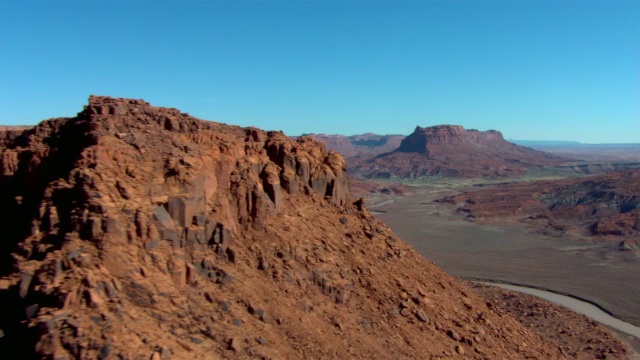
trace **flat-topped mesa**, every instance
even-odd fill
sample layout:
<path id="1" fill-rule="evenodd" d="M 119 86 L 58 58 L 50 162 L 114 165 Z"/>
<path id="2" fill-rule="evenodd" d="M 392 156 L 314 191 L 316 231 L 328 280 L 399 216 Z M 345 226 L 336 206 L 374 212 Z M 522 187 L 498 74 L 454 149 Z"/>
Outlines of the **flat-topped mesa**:
<path id="1" fill-rule="evenodd" d="M 438 147 L 443 147 L 458 146 L 462 144 L 472 145 L 475 144 L 488 143 L 496 141 L 501 142 L 506 142 L 500 132 L 495 130 L 483 131 L 479 131 L 474 129 L 466 130 L 464 127 L 456 125 L 437 125 L 439 126 L 423 127 L 417 126 L 413 133 L 406 137 L 395 152 L 415 152 L 427 155 Z"/>
<path id="2" fill-rule="evenodd" d="M 350 165 L 351 171 L 361 177 L 414 177 L 433 176 L 456 177 L 498 177 L 519 175 L 532 166 L 541 166 L 555 163 L 559 159 L 548 154 L 511 143 L 505 140 L 500 132 L 495 130 L 484 131 L 468 130 L 456 125 L 441 125 L 424 128 L 417 126 L 414 132 L 405 138 L 395 150 L 364 161 L 356 161 Z"/>

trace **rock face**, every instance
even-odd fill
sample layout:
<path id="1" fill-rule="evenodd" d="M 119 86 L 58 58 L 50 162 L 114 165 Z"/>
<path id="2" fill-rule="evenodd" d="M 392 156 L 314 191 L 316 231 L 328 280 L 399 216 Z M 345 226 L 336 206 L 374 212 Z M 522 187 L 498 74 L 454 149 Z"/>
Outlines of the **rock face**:
<path id="1" fill-rule="evenodd" d="M 47 120 L 31 129 L 5 134 L 0 140 L 0 203 L 4 212 L 0 222 L 3 233 L 0 264 L 0 340 L 3 351 L 27 358 L 76 359 L 359 358 L 435 358 L 463 353 L 470 358 L 564 358 L 560 351 L 509 317 L 492 311 L 477 295 L 414 252 L 348 194 L 349 185 L 343 158 L 307 136 L 294 141 L 279 133 L 202 121 L 174 109 L 153 107 L 144 101 L 93 96 L 77 117 Z"/>
<path id="2" fill-rule="evenodd" d="M 427 176 L 458 177 L 501 177 L 519 175 L 530 167 L 556 164 L 559 159 L 551 155 L 505 141 L 500 132 L 493 130 L 488 131 L 466 130 L 461 126 L 442 125 L 427 128 L 417 127 L 413 133 L 404 139 L 396 150 L 367 160 L 354 162 L 351 170 L 357 175 L 364 177 L 377 177 L 387 178 L 392 177 L 411 178 Z"/>
<path id="3" fill-rule="evenodd" d="M 490 150 L 492 145 L 505 141 L 500 132 L 493 130 L 482 132 L 475 130 L 465 130 L 462 126 L 448 125 L 443 125 L 424 128 L 417 126 L 413 133 L 405 138 L 396 152 L 412 153 L 414 152 L 434 157 L 443 153 L 447 153 L 455 149 L 458 153 L 460 148 L 468 148 L 479 147 L 485 144 Z"/>
<path id="4" fill-rule="evenodd" d="M 403 135 L 379 135 L 370 133 L 349 136 L 341 135 L 311 134 L 307 135 L 318 141 L 325 143 L 328 149 L 338 152 L 344 156 L 348 162 L 352 158 L 368 158 L 392 151 L 398 148 L 401 142 L 406 137 Z"/>

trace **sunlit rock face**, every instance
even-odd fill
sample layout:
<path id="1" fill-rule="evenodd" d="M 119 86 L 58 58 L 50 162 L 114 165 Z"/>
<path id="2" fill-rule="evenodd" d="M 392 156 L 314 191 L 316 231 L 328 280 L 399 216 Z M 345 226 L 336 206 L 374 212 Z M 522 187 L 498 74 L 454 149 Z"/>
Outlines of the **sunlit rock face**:
<path id="1" fill-rule="evenodd" d="M 175 109 L 155 107 L 144 101 L 93 96 L 77 117 L 46 120 L 31 129 L 9 129 L 0 136 L 0 195 L 2 239 L 0 256 L 1 349 L 28 358 L 79 359 L 194 359 L 241 358 L 280 359 L 360 358 L 375 359 L 424 358 L 464 354 L 476 358 L 563 358 L 560 351 L 507 316 L 497 313 L 465 286 L 416 253 L 364 208 L 362 202 L 350 198 L 344 158 L 308 136 L 293 140 L 283 134 L 199 120 Z"/>

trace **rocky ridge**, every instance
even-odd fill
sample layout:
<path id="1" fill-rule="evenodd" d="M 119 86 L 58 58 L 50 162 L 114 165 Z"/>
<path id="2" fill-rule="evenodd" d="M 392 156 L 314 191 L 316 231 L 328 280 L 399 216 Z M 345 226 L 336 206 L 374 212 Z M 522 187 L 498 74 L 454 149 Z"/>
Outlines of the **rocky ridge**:
<path id="1" fill-rule="evenodd" d="M 385 153 L 390 152 L 398 148 L 401 142 L 406 137 L 403 135 L 379 135 L 370 133 L 354 135 L 349 136 L 341 135 L 313 134 L 307 134 L 312 138 L 325 144 L 328 149 L 336 151 L 345 157 L 349 163 L 349 158 L 364 158 L 373 157 Z"/>
<path id="2" fill-rule="evenodd" d="M 415 131 L 404 139 L 396 150 L 373 158 L 354 162 L 350 166 L 353 173 L 361 177 L 374 178 L 388 178 L 392 177 L 413 178 L 428 176 L 455 177 L 503 177 L 520 175 L 530 167 L 551 165 L 559 163 L 559 158 L 552 155 L 514 144 L 505 140 L 500 132 L 493 130 L 486 131 L 468 130 L 456 125 L 441 125 L 423 128 L 418 126 Z"/>
<path id="3" fill-rule="evenodd" d="M 14 132 L 18 132 L 32 128 L 32 126 L 18 125 L 14 126 L 0 125 L 0 133 L 10 131 Z"/>
<path id="4" fill-rule="evenodd" d="M 348 194 L 349 186 L 343 158 L 307 136 L 293 141 L 283 134 L 202 121 L 174 109 L 154 107 L 143 101 L 92 96 L 87 107 L 75 117 L 46 120 L 30 130 L 10 131 L 0 138 L 0 202 L 6 213 L 0 220 L 4 233 L 0 258 L 1 347 L 26 358 L 79 359 L 355 358 L 445 358 L 463 355 L 472 358 L 564 358 L 561 351 L 505 314 L 495 312 L 471 290 L 417 254 Z"/>

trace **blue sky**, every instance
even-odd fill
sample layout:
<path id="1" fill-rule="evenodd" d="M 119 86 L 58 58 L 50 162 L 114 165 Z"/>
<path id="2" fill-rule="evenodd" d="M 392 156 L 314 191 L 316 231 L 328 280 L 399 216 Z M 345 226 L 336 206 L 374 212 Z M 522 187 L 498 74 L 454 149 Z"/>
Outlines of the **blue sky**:
<path id="1" fill-rule="evenodd" d="M 291 136 L 306 133 L 411 133 L 416 125 L 456 124 L 481 130 L 497 129 L 510 139 L 549 140 L 572 140 L 591 143 L 640 142 L 640 1 L 480 1 L 239 1 L 1 0 L 0 5 L 0 124 L 34 124 L 45 118 L 76 115 L 91 94 L 144 99 L 157 106 L 175 107 L 203 119 L 283 131 Z"/>

